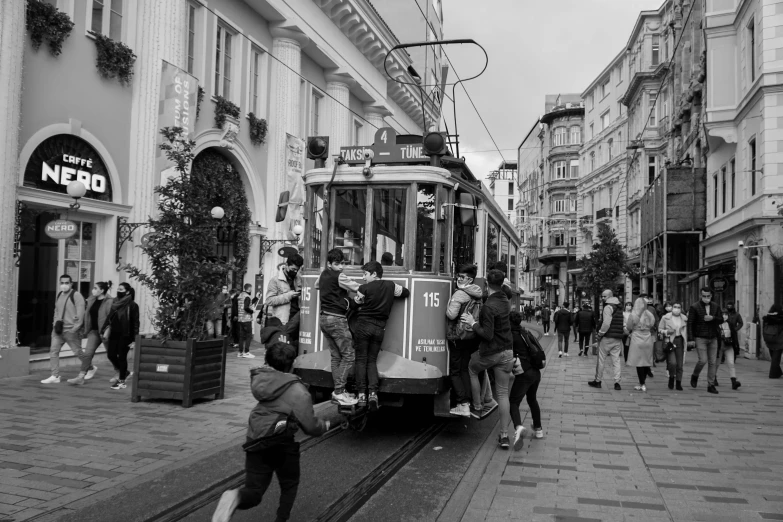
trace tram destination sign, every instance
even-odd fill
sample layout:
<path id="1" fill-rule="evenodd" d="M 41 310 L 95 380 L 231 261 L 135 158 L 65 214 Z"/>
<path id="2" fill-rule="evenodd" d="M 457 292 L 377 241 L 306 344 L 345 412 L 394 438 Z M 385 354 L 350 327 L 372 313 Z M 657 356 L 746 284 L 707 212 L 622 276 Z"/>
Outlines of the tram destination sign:
<path id="1" fill-rule="evenodd" d="M 75 235 L 78 231 L 78 226 L 75 222 L 68 220 L 58 219 L 48 222 L 45 226 L 44 231 L 47 236 L 53 239 L 67 239 Z"/>
<path id="2" fill-rule="evenodd" d="M 349 146 L 340 148 L 340 154 L 348 165 L 356 165 L 365 163 L 365 151 L 370 150 L 374 153 L 373 164 L 420 163 L 428 164 L 431 159 L 423 154 L 421 142 L 401 144 L 397 143 L 397 133 L 392 127 L 384 127 L 376 131 L 374 142 L 373 146 Z"/>

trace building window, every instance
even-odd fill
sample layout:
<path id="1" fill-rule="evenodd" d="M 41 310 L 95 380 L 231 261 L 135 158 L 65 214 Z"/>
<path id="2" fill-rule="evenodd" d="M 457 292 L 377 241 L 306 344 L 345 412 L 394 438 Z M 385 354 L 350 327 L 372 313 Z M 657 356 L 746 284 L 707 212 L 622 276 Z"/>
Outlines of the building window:
<path id="1" fill-rule="evenodd" d="M 565 127 L 560 127 L 554 130 L 553 146 L 557 146 L 566 145 L 567 136 L 566 132 L 567 132 Z"/>
<path id="2" fill-rule="evenodd" d="M 751 190 L 751 196 L 754 196 L 756 194 L 757 186 L 756 179 L 757 181 L 756 172 L 757 157 L 756 152 L 756 141 L 754 137 L 749 143 L 749 162 L 750 168 Z"/>
<path id="3" fill-rule="evenodd" d="M 748 37 L 749 47 L 748 52 L 750 68 L 750 78 L 751 82 L 755 81 L 756 69 L 756 63 L 755 56 L 756 46 L 755 23 L 754 18 L 751 19 L 748 25 Z"/>
<path id="4" fill-rule="evenodd" d="M 570 143 L 573 144 L 580 144 L 581 142 L 581 129 L 579 126 L 575 126 L 570 128 Z"/>
<path id="5" fill-rule="evenodd" d="M 594 217 L 595 215 L 596 210 L 595 205 L 595 195 L 594 193 L 590 195 L 590 209 L 591 207 L 590 215 Z"/>
<path id="6" fill-rule="evenodd" d="M 649 156 L 648 159 L 648 185 L 653 185 L 654 181 L 657 176 L 657 156 Z"/>
<path id="7" fill-rule="evenodd" d="M 657 35 L 652 35 L 652 65 L 657 66 L 660 62 L 660 37 Z"/>
<path id="8" fill-rule="evenodd" d="M 555 175 L 555 179 L 559 180 L 567 178 L 566 169 L 566 161 L 558 161 L 554 163 Z"/>
<path id="9" fill-rule="evenodd" d="M 579 161 L 578 159 L 574 159 L 570 161 L 570 178 L 573 179 L 577 179 L 579 176 Z"/>
<path id="10" fill-rule="evenodd" d="M 726 172 L 726 168 L 725 166 L 721 168 L 721 212 L 723 215 L 726 211 L 727 187 Z"/>
<path id="11" fill-rule="evenodd" d="M 718 175 L 716 172 L 713 176 L 713 199 L 714 201 L 713 216 L 715 219 L 718 215 Z"/>
<path id="12" fill-rule="evenodd" d="M 188 37 L 187 44 L 187 72 L 193 75 L 194 69 L 195 45 L 195 27 L 196 7 L 192 4 L 187 4 L 188 12 Z"/>
<path id="13" fill-rule="evenodd" d="M 362 138 L 362 132 L 363 126 L 358 120 L 354 120 L 353 138 L 353 142 L 354 146 L 359 146 L 363 144 L 361 142 Z"/>
<path id="14" fill-rule="evenodd" d="M 261 82 L 262 52 L 254 48 L 252 51 L 251 74 L 251 85 L 250 112 L 253 112 L 257 116 L 259 116 L 261 107 L 260 106 L 259 97 Z"/>
<path id="15" fill-rule="evenodd" d="M 608 156 L 610 162 L 613 158 L 613 139 L 610 138 L 608 141 Z"/>
<path id="16" fill-rule="evenodd" d="M 565 245 L 564 238 L 564 234 L 562 233 L 554 233 L 552 236 L 552 242 L 554 247 L 561 247 Z"/>
<path id="17" fill-rule="evenodd" d="M 657 126 L 657 121 L 655 108 L 657 95 L 657 92 L 650 92 L 648 99 L 648 107 L 647 107 L 649 118 L 649 126 L 653 127 Z"/>
<path id="18" fill-rule="evenodd" d="M 617 105 L 618 113 L 618 118 L 623 116 L 623 105 L 622 101 L 618 101 Z"/>
<path id="19" fill-rule="evenodd" d="M 591 93 L 587 100 L 588 106 L 588 110 L 592 110 L 594 106 L 594 95 L 592 94 Z"/>
<path id="20" fill-rule="evenodd" d="M 611 208 L 612 207 L 614 202 L 613 199 L 613 185 L 609 185 L 608 190 L 608 204 L 607 208 Z"/>
<path id="21" fill-rule="evenodd" d="M 730 203 L 732 210 L 735 206 L 736 200 L 736 164 L 735 159 L 732 158 L 730 162 L 730 175 L 731 179 L 730 180 Z"/>
<path id="22" fill-rule="evenodd" d="M 569 212 L 574 213 L 576 212 L 577 208 L 577 198 L 574 194 L 569 200 Z"/>
<path id="23" fill-rule="evenodd" d="M 215 94 L 230 100 L 231 98 L 232 46 L 233 34 L 224 26 L 219 23 L 217 28 L 216 45 L 215 76 Z"/>
<path id="24" fill-rule="evenodd" d="M 561 198 L 556 198 L 558 199 L 553 199 L 553 204 L 554 212 L 557 213 L 564 213 L 566 208 L 566 203 L 565 199 Z"/>
<path id="25" fill-rule="evenodd" d="M 592 122 L 589 127 L 590 133 L 590 139 L 593 139 L 594 135 L 594 125 Z"/>
<path id="26" fill-rule="evenodd" d="M 514 185 L 513 181 L 508 183 L 508 193 L 509 195 L 513 195 L 514 193 Z"/>
<path id="27" fill-rule="evenodd" d="M 601 84 L 600 89 L 600 94 L 602 99 L 608 95 L 609 93 L 609 84 L 610 82 L 608 78 L 604 83 Z"/>
<path id="28" fill-rule="evenodd" d="M 311 135 L 315 136 L 319 135 L 320 125 L 320 112 L 321 104 L 323 97 L 320 93 L 313 89 L 312 93 L 311 106 Z"/>
<path id="29" fill-rule="evenodd" d="M 591 172 L 595 170 L 595 152 L 591 152 L 590 155 L 590 168 Z"/>
<path id="30" fill-rule="evenodd" d="M 571 234 L 569 236 L 569 246 L 574 247 L 577 245 L 577 239 L 576 232 L 571 230 Z"/>
<path id="31" fill-rule="evenodd" d="M 509 211 L 514 209 L 514 205 L 513 198 L 509 198 L 507 202 L 508 207 L 507 210 L 509 210 Z"/>
<path id="32" fill-rule="evenodd" d="M 602 131 L 609 127 L 610 123 L 610 110 L 607 110 L 602 114 L 600 118 L 601 124 L 601 129 Z"/>
<path id="33" fill-rule="evenodd" d="M 123 0 L 92 0 L 92 7 L 91 32 L 103 34 L 114 40 L 119 41 L 122 39 Z"/>

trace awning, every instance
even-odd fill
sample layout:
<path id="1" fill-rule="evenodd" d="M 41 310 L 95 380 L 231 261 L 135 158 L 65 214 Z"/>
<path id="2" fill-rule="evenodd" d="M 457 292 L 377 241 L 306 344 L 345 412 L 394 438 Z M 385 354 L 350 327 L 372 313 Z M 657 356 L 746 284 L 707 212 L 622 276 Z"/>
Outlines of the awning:
<path id="1" fill-rule="evenodd" d="M 534 301 L 534 297 L 525 295 L 521 295 L 520 294 L 519 299 L 523 301 L 528 301 L 532 302 Z"/>
<path id="2" fill-rule="evenodd" d="M 723 261 L 705 266 L 695 271 L 690 273 L 678 281 L 678 284 L 688 284 L 702 276 L 708 275 L 718 271 L 729 271 L 736 266 L 736 259 L 728 259 Z"/>

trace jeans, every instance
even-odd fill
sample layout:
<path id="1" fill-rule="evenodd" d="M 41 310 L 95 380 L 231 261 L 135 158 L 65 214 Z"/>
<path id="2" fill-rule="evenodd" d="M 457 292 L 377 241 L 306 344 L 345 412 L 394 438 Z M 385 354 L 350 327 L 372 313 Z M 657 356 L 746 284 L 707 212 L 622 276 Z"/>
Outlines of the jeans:
<path id="1" fill-rule="evenodd" d="M 694 369 L 693 375 L 698 377 L 704 366 L 708 364 L 708 384 L 711 385 L 715 382 L 717 367 L 716 363 L 718 347 L 718 338 L 709 339 L 697 337 L 695 340 L 698 357 L 698 361 Z"/>
<path id="2" fill-rule="evenodd" d="M 769 378 L 780 378 L 783 374 L 783 369 L 781 369 L 781 357 L 783 354 L 783 350 L 770 350 L 771 359 L 771 363 L 770 367 Z"/>
<path id="3" fill-rule="evenodd" d="M 134 340 L 131 338 L 118 338 L 116 339 L 109 339 L 107 350 L 107 356 L 108 358 L 119 373 L 120 380 L 124 381 L 128 374 L 128 365 L 127 356 L 129 352 L 129 346 Z"/>
<path id="4" fill-rule="evenodd" d="M 537 401 L 536 395 L 541 379 L 541 375 L 539 369 L 531 368 L 522 374 L 515 376 L 513 384 L 509 396 L 511 418 L 514 426 L 521 426 L 522 422 L 519 409 L 522 399 L 526 398 L 533 420 L 533 425 L 536 430 L 542 427 L 540 406 Z"/>
<path id="5" fill-rule="evenodd" d="M 620 359 L 623 348 L 623 344 L 621 339 L 611 338 L 603 338 L 599 345 L 597 362 L 595 380 L 601 382 L 604 372 L 605 358 L 610 355 L 613 359 L 614 379 L 616 383 L 621 383 L 621 371 L 622 371 Z"/>
<path id="6" fill-rule="evenodd" d="M 50 356 L 50 367 L 52 376 L 59 377 L 59 355 L 63 345 L 67 343 L 75 355 L 80 354 L 82 349 L 81 346 L 82 337 L 80 333 L 72 332 L 64 332 L 61 334 L 56 334 L 53 330 L 51 335 Z"/>
<path id="7" fill-rule="evenodd" d="M 288 520 L 297 494 L 300 476 L 300 444 L 296 442 L 288 442 L 259 451 L 259 452 L 246 452 L 246 474 L 245 485 L 239 491 L 239 501 L 236 509 L 245 510 L 257 506 L 261 501 L 271 482 L 273 474 L 276 474 L 280 485 L 280 501 L 277 513 L 279 519 Z"/>
<path id="8" fill-rule="evenodd" d="M 544 321 L 543 324 L 543 329 L 545 334 L 548 334 L 549 332 L 550 325 L 549 321 Z"/>
<path id="9" fill-rule="evenodd" d="M 379 377 L 377 367 L 377 359 L 385 333 L 385 321 L 366 318 L 360 318 L 355 325 L 355 376 L 358 393 L 377 393 L 379 388 Z"/>
<path id="10" fill-rule="evenodd" d="M 513 384 L 514 378 L 512 371 L 514 360 L 513 352 L 509 349 L 498 353 L 482 356 L 479 351 L 474 352 L 469 363 L 469 370 L 474 408 L 478 410 L 482 409 L 482 394 L 478 374 L 486 370 L 493 369 L 495 380 L 495 385 L 501 420 L 501 431 L 505 432 L 510 420 L 509 387 Z"/>
<path id="11" fill-rule="evenodd" d="M 730 377 L 732 378 L 736 378 L 735 359 L 735 355 L 733 343 L 723 343 L 722 347 L 723 355 L 729 367 Z M 720 365 L 720 358 L 716 356 L 715 372 L 717 376 L 717 371 Z"/>
<path id="12" fill-rule="evenodd" d="M 682 381 L 683 373 L 684 349 L 684 344 L 683 339 L 680 335 L 674 338 L 673 343 L 675 347 L 667 356 L 667 368 L 670 378 L 674 377 L 677 382 Z"/>
<path id="13" fill-rule="evenodd" d="M 471 353 L 477 349 L 478 343 L 473 339 L 463 340 L 449 341 L 449 376 L 455 392 L 457 404 L 471 404 L 471 391 L 470 378 L 468 369 Z"/>
<path id="14" fill-rule="evenodd" d="M 344 391 L 348 377 L 353 368 L 355 359 L 355 354 L 352 337 L 349 329 L 347 319 L 344 317 L 324 314 L 320 314 L 320 329 L 323 334 L 327 346 L 331 354 L 331 369 L 334 385 L 334 390 L 336 394 L 342 393 Z"/>
<path id="15" fill-rule="evenodd" d="M 572 330 L 573 330 L 574 338 L 574 342 L 578 342 L 578 327 L 577 325 L 573 325 Z"/>
<path id="16" fill-rule="evenodd" d="M 590 347 L 590 341 L 591 333 L 589 332 L 585 333 L 579 332 L 579 341 L 578 346 L 581 354 L 582 351 L 587 354 Z"/>
<path id="17" fill-rule="evenodd" d="M 290 317 L 287 323 L 282 327 L 287 336 L 291 345 L 298 348 L 299 341 L 298 340 L 299 336 L 300 324 L 300 313 L 298 312 Z"/>
<path id="18" fill-rule="evenodd" d="M 81 361 L 80 373 L 85 373 L 92 368 L 92 362 L 96 349 L 104 342 L 97 330 L 91 330 L 87 336 L 87 342 L 84 349 L 79 352 L 78 356 Z"/>
<path id="19" fill-rule="evenodd" d="M 558 345 L 559 351 L 563 352 L 568 353 L 568 347 L 570 334 L 570 330 L 565 332 L 558 332 Z"/>
<path id="20" fill-rule="evenodd" d="M 239 334 L 239 353 L 249 353 L 250 344 L 253 336 L 252 331 L 252 322 L 248 321 L 249 322 L 238 322 Z"/>
<path id="21" fill-rule="evenodd" d="M 205 324 L 209 338 L 214 336 L 218 337 L 222 335 L 222 319 L 218 319 L 214 320 L 206 320 Z"/>

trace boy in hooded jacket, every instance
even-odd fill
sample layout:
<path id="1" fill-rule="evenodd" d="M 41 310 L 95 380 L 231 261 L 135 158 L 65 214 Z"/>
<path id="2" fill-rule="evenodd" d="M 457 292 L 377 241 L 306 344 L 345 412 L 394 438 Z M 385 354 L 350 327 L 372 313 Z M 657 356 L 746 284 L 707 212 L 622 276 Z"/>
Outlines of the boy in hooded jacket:
<path id="1" fill-rule="evenodd" d="M 267 347 L 265 358 L 266 366 L 251 369 L 251 390 L 258 403 L 250 413 L 246 444 L 242 445 L 246 453 L 246 479 L 244 487 L 224 492 L 212 518 L 212 522 L 228 522 L 236 509 L 245 510 L 258 505 L 271 482 L 273 475 L 277 475 L 281 490 L 276 522 L 288 520 L 296 497 L 300 474 L 300 444 L 293 439 L 300 426 L 307 435 L 320 436 L 330 429 L 330 422 L 316 418 L 309 392 L 299 378 L 291 373 L 297 352 L 293 346 L 278 342 Z"/>

